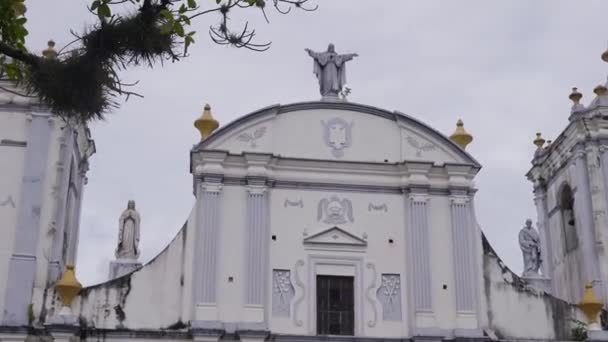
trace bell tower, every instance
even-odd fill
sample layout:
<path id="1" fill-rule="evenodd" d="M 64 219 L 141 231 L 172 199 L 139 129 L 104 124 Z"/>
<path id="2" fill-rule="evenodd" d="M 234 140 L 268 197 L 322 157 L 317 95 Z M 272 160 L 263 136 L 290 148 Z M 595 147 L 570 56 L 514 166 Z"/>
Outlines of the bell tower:
<path id="1" fill-rule="evenodd" d="M 551 279 L 551 291 L 555 296 L 574 303 L 581 299 L 587 282 L 593 282 L 594 291 L 606 302 L 608 298 L 608 258 L 605 251 L 608 240 L 608 100 L 607 84 L 600 84 L 594 88 L 595 97 L 586 107 L 581 101 L 583 95 L 574 87 L 569 97 L 573 103 L 567 126 L 553 142 L 544 139 L 539 132 L 534 142 L 537 147 L 532 160 L 532 167 L 526 176 L 534 184 L 534 201 L 537 209 L 538 219 L 537 223 L 541 238 L 542 270 L 543 275 Z M 603 61 L 608 62 L 608 50 L 601 55 Z"/>

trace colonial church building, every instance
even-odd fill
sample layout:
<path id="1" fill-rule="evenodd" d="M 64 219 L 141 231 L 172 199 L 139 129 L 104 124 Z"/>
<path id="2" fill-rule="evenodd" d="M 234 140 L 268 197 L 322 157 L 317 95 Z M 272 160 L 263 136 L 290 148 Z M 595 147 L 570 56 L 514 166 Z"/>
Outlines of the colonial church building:
<path id="1" fill-rule="evenodd" d="M 598 317 L 608 298 L 607 220 L 608 200 L 608 93 L 605 85 L 595 88 L 596 97 L 585 107 L 577 90 L 570 95 L 574 103 L 566 129 L 549 145 L 539 133 L 529 174 L 538 213 L 536 229 L 530 220 L 519 234 L 525 270 L 521 277 L 510 271 L 488 243 L 476 219 L 474 180 L 482 165 L 464 149 L 472 139 L 460 120 L 450 138 L 416 118 L 399 112 L 346 101 L 346 65 L 358 63 L 356 54 L 338 54 L 332 44 L 324 53 L 309 50 L 322 99 L 261 108 L 219 127 L 208 105 L 194 124 L 202 138 L 189 152 L 194 205 L 181 230 L 163 251 L 144 266 L 138 264 L 140 219 L 133 201 L 121 216 L 115 263 L 110 266 L 110 281 L 83 289 L 74 276 L 79 214 L 88 161 L 96 148 L 86 127 L 65 124 L 36 103 L 0 90 L 0 220 L 2 227 L 0 258 L 0 341 L 68 340 L 265 341 L 544 340 L 608 340 Z"/>

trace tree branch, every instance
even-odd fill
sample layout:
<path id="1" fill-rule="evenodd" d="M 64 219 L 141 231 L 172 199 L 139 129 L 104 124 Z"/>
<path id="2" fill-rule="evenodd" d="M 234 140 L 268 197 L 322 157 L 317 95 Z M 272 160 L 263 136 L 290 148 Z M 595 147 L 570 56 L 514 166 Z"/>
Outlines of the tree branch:
<path id="1" fill-rule="evenodd" d="M 15 48 L 1 41 L 0 42 L 0 53 L 1 53 L 12 58 L 33 66 L 38 66 L 39 57 L 24 51 Z"/>
<path id="2" fill-rule="evenodd" d="M 2 86 L 0 86 L 0 90 L 7 91 L 5 92 L 11 93 L 15 95 L 23 97 L 34 98 L 38 97 L 39 96 L 25 94 L 18 92 Z"/>

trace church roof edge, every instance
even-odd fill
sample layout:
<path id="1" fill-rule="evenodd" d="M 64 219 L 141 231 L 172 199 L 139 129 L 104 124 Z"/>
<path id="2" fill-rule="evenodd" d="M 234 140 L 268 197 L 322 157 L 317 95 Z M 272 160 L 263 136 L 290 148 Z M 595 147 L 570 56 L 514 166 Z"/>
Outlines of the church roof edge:
<path id="1" fill-rule="evenodd" d="M 390 120 L 397 122 L 404 120 L 409 122 L 421 129 L 425 130 L 441 139 L 448 145 L 453 147 L 455 151 L 476 167 L 481 168 L 481 164 L 471 155 L 455 143 L 445 135 L 418 119 L 397 110 L 391 111 L 373 106 L 351 102 L 341 101 L 332 102 L 326 101 L 307 101 L 287 104 L 286 105 L 276 104 L 268 106 L 262 108 L 240 117 L 221 127 L 210 136 L 193 147 L 193 151 L 204 149 L 206 145 L 217 139 L 231 129 L 258 116 L 270 113 L 274 111 L 275 115 L 299 111 L 319 109 L 349 110 L 365 114 L 378 116 Z"/>

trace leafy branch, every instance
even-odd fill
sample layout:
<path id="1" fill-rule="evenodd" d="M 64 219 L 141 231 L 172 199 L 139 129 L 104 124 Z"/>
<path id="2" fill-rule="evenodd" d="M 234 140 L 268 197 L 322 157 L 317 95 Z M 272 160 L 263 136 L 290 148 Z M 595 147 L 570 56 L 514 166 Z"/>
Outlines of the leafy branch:
<path id="1" fill-rule="evenodd" d="M 259 9 L 267 20 L 265 0 L 213 0 L 213 5 L 204 8 L 195 0 L 93 0 L 87 8 L 98 18 L 98 22 L 81 35 L 71 32 L 76 38 L 57 53 L 53 48 L 54 43 L 49 42 L 49 48 L 40 56 L 28 52 L 25 46 L 25 39 L 28 33 L 25 27 L 25 7 L 22 0 L 1 0 L 0 5 L 0 78 L 14 80 L 24 92 L 24 96 L 35 95 L 57 115 L 66 119 L 84 122 L 103 118 L 108 111 L 118 107 L 117 97 L 142 96 L 130 90 L 136 83 L 124 83 L 119 76 L 119 72 L 132 66 L 143 65 L 151 67 L 168 60 L 174 62 L 188 56 L 188 48 L 194 43 L 195 31 L 191 31 L 192 20 L 206 14 L 215 13 L 219 15 L 218 23 L 209 28 L 209 36 L 217 44 L 249 49 L 255 51 L 266 51 L 270 46 L 270 42 L 256 42 L 256 31 L 246 22 L 242 29 L 234 30 L 229 26 L 231 13 L 236 9 Z M 317 7 L 307 7 L 308 0 L 272 0 L 272 7 L 282 14 L 288 13 L 292 7 L 313 12 Z M 125 15 L 114 13 L 115 6 L 124 4 L 134 6 L 135 11 Z"/>

